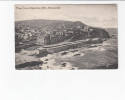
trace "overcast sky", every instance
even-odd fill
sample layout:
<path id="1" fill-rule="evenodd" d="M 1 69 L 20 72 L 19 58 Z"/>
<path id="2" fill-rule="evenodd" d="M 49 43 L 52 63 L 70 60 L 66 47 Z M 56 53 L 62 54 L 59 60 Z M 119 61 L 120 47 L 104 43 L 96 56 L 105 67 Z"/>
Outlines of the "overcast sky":
<path id="1" fill-rule="evenodd" d="M 92 4 L 94 5 L 16 5 L 15 8 L 15 19 L 16 21 L 23 20 L 40 19 L 58 20 L 78 21 L 82 21 L 84 23 L 92 26 L 108 28 L 106 27 L 117 27 L 117 6 L 112 4 L 113 5 L 96 5 Z"/>

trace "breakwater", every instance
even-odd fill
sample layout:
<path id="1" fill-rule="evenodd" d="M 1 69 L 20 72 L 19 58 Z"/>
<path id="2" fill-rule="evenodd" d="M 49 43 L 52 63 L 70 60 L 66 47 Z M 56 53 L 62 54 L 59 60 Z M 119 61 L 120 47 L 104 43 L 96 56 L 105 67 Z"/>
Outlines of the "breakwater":
<path id="1" fill-rule="evenodd" d="M 86 47 L 92 44 L 96 44 L 104 42 L 102 41 L 104 40 L 97 38 L 93 39 L 90 39 L 82 40 L 71 42 L 66 42 L 58 44 L 43 46 L 45 47 L 38 48 L 40 54 L 44 53 L 42 54 L 47 53 L 56 53 L 62 51 L 64 51 L 69 49 L 73 49 L 77 48 Z"/>

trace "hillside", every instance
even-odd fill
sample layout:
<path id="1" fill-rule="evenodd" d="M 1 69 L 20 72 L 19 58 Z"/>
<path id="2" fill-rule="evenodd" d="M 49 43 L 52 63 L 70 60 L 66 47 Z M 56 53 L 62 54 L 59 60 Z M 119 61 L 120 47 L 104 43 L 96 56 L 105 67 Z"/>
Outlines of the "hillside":
<path id="1" fill-rule="evenodd" d="M 56 20 L 44 20 L 40 19 L 42 20 L 31 20 L 19 21 L 15 22 L 15 33 L 16 43 L 16 47 L 21 46 L 22 44 L 24 45 L 25 43 L 31 45 L 36 45 L 34 44 L 42 45 L 54 44 L 66 41 L 74 41 L 83 39 L 88 38 L 109 38 L 108 32 L 105 31 L 105 29 L 99 28 L 97 28 L 91 27 L 79 21 L 74 22 L 70 21 Z M 52 40 L 46 40 L 46 43 L 44 43 L 45 36 L 47 39 L 48 39 L 49 36 L 51 39 Z M 47 37 L 48 34 L 51 34 Z"/>
<path id="2" fill-rule="evenodd" d="M 75 22 L 76 25 L 74 25 L 74 22 L 70 21 L 56 20 L 45 20 L 39 19 L 41 20 L 30 20 L 20 21 L 16 21 L 15 24 L 16 26 L 21 25 L 23 25 L 28 26 L 32 28 L 37 29 L 39 28 L 48 30 L 52 31 L 53 28 L 54 30 L 57 29 L 64 28 L 64 26 L 68 28 L 75 27 L 77 25 L 84 25 L 84 24 L 78 21 L 79 22 Z"/>

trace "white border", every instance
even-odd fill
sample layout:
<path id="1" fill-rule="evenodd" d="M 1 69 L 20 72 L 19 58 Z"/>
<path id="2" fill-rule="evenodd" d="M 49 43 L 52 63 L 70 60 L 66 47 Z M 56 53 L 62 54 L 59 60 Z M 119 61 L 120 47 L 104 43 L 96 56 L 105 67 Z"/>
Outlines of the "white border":
<path id="1" fill-rule="evenodd" d="M 2 2 L 1 0 L 0 5 L 0 58 L 0 100 L 125 100 L 125 67 L 124 54 L 125 56 L 125 45 L 124 47 L 125 39 L 125 2 L 121 1 L 82 1 L 84 2 L 77 1 L 79 2 L 73 1 L 75 2 L 67 1 L 66 2 L 60 1 L 54 1 L 56 2 L 50 1 L 7 1 Z M 14 46 L 14 5 L 17 4 L 82 4 L 111 4 L 113 3 L 118 4 L 118 17 L 119 23 L 118 21 L 119 51 L 119 69 L 115 70 L 77 70 L 79 71 L 69 70 L 64 71 L 62 70 L 58 70 L 51 71 L 45 70 L 43 71 L 39 70 L 21 71 L 15 70 L 15 66 L 14 61 L 15 63 Z"/>

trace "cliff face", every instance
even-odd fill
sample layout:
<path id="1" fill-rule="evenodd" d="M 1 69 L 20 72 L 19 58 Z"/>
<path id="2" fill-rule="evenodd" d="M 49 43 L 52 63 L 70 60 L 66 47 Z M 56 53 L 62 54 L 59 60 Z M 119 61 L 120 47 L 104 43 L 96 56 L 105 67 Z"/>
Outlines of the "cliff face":
<path id="1" fill-rule="evenodd" d="M 66 41 L 73 41 L 85 39 L 91 38 L 95 38 L 106 39 L 110 38 L 109 34 L 108 33 L 105 29 L 91 27 L 79 21 L 75 22 L 68 21 L 64 21 L 48 20 L 31 20 L 33 21 L 27 20 L 29 21 L 20 21 L 15 23 L 16 39 L 16 43 L 19 45 L 17 42 L 20 42 L 35 41 L 36 44 L 45 45 L 55 44 L 58 43 Z"/>

